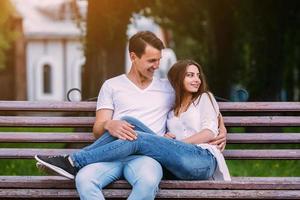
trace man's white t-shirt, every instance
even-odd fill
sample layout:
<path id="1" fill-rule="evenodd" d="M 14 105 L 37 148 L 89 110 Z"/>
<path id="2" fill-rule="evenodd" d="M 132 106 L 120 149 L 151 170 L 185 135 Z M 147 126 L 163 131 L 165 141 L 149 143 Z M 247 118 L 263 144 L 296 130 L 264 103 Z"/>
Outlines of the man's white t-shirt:
<path id="1" fill-rule="evenodd" d="M 147 88 L 143 89 L 138 88 L 134 83 L 129 80 L 125 74 L 106 80 L 102 86 L 99 93 L 98 97 L 97 106 L 97 110 L 102 109 L 109 109 L 113 110 L 113 115 L 112 119 L 117 120 L 124 116 L 129 116 L 137 118 L 141 121 L 156 133 L 161 136 L 166 132 L 166 124 L 167 116 L 173 105 L 174 101 L 174 92 L 168 80 L 164 79 L 159 79 L 154 77 L 151 83 Z"/>

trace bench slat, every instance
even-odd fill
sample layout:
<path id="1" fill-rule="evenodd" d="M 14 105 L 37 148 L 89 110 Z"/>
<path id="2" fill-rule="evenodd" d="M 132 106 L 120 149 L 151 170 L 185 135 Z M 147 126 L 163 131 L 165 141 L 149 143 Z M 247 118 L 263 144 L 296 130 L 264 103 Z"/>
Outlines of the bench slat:
<path id="1" fill-rule="evenodd" d="M 267 189 L 290 190 L 300 190 L 300 177 L 232 177 L 232 181 L 229 182 L 225 181 L 211 181 L 207 180 L 201 181 L 193 181 L 171 180 L 162 180 L 159 186 L 162 189 L 262 189 Z M 74 180 L 70 180 L 60 176 L 0 176 L 0 188 L 30 188 L 41 189 L 45 188 L 60 189 L 71 189 L 75 188 Z M 131 185 L 127 181 L 123 180 L 119 180 L 107 186 L 106 188 L 113 189 L 130 189 Z"/>
<path id="2" fill-rule="evenodd" d="M 16 116 L 0 116 L 0 126 L 7 127 L 92 127 L 93 124 L 95 119 L 94 117 L 39 117 L 32 117 L 24 116 L 20 117 Z"/>
<path id="3" fill-rule="evenodd" d="M 241 116 L 232 116 L 230 117 L 224 117 L 225 126 L 300 126 L 300 117 L 298 116 L 245 116 L 247 117 Z"/>
<path id="4" fill-rule="evenodd" d="M 231 133 L 227 134 L 227 143 L 234 144 L 246 144 L 255 143 L 255 144 L 259 143 L 268 144 L 266 143 L 273 144 L 278 143 L 282 144 L 293 143 L 300 143 L 300 133 L 246 133 L 248 134 L 243 133 L 237 134 L 239 133 L 229 134 Z"/>
<path id="5" fill-rule="evenodd" d="M 300 198 L 300 194 L 299 190 L 192 190 L 194 191 L 186 190 L 169 190 L 165 189 L 158 191 L 157 198 L 165 198 L 188 199 L 192 198 L 195 199 L 211 198 L 218 199 L 227 199 L 237 198 L 245 199 L 243 198 L 252 199 L 296 199 Z M 28 198 L 32 197 L 39 198 L 78 198 L 78 195 L 75 189 L 17 189 L 19 190 L 11 189 L 4 189 L 0 191 L 0 197 L 21 198 Z M 119 190 L 111 189 L 104 189 L 103 193 L 105 197 L 114 198 L 121 198 L 128 197 L 131 191 L 127 189 L 117 189 Z"/>
<path id="6" fill-rule="evenodd" d="M 37 117 L 21 116 L 23 117 L 15 116 L 0 116 L 0 126 L 7 127 L 50 127 L 92 127 L 95 119 L 94 117 L 43 117 L 39 116 Z M 228 126 L 300 126 L 300 116 L 237 116 L 233 116 L 231 117 L 224 117 L 225 125 Z"/>
<path id="7" fill-rule="evenodd" d="M 244 150 L 238 149 L 240 150 L 225 150 L 224 153 L 224 157 L 228 159 L 300 159 L 300 150 L 298 149 L 286 149 L 282 150 L 282 149 L 278 150 L 274 149 L 270 150 L 263 149 L 257 150 Z M 70 154 L 78 150 L 79 149 L 44 149 L 46 148 L 40 149 L 30 149 L 28 148 L 24 149 L 12 148 L 1 148 L 0 151 L 0 158 L 8 158 L 10 159 L 21 158 L 25 159 L 32 158 L 37 154 L 42 155 L 46 155 L 50 156 L 55 155 Z"/>
<path id="8" fill-rule="evenodd" d="M 218 102 L 221 111 L 226 112 L 240 112 L 244 111 L 251 112 L 262 112 L 260 111 L 267 112 L 287 112 L 285 111 L 299 112 L 300 110 L 300 102 Z"/>
<path id="9" fill-rule="evenodd" d="M 67 133 L 63 132 L 53 132 L 49 133 L 45 132 L 22 132 L 14 133 L 0 132 L 0 142 L 15 143 L 15 142 L 30 143 L 79 143 L 83 142 L 84 143 L 96 141 L 92 133 L 88 132 L 71 132 Z"/>
<path id="10" fill-rule="evenodd" d="M 0 101 L 0 111 L 51 111 L 49 112 L 58 111 L 73 111 L 94 112 L 96 109 L 96 102 L 68 102 L 46 101 L 38 101 L 34 102 L 32 101 Z M 228 111 L 232 112 L 247 111 L 255 112 L 260 111 L 294 111 L 292 112 L 300 111 L 300 102 L 218 102 L 221 111 Z"/>
<path id="11" fill-rule="evenodd" d="M 49 143 L 47 142 L 56 143 L 77 143 L 75 142 L 82 143 L 92 143 L 95 139 L 92 133 L 86 132 L 75 132 L 71 133 L 55 132 L 51 133 L 39 132 L 20 132 L 16 133 L 12 132 L 10 133 L 4 132 L 0 132 L 0 142 L 11 143 L 19 142 L 26 143 L 24 142 L 33 143 Z M 232 134 L 230 132 L 227 136 L 227 143 L 235 144 L 248 143 L 265 143 L 263 144 L 269 143 L 273 144 L 274 143 L 300 143 L 300 133 L 258 133 L 260 134 L 254 133 L 246 133 L 248 134 L 242 133 L 240 134 L 236 133 Z"/>
<path id="12" fill-rule="evenodd" d="M 46 112 L 44 111 L 51 112 L 62 112 L 60 111 L 69 112 L 95 112 L 96 110 L 96 102 L 73 102 L 59 101 L 61 102 L 55 101 L 0 101 L 0 110 L 3 111 L 33 111 L 42 112 L 40 111 Z"/>

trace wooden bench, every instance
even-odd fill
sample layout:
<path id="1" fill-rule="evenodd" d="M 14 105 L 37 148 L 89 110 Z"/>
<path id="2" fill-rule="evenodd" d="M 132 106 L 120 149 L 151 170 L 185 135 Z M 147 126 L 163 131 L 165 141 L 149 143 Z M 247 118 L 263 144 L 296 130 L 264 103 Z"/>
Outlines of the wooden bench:
<path id="1" fill-rule="evenodd" d="M 94 120 L 95 102 L 32 102 L 0 101 L 0 128 L 5 131 L 0 132 L 0 159 L 33 159 L 34 154 L 53 155 L 73 152 L 77 150 L 70 145 L 76 143 L 89 143 L 94 140 L 91 131 Z M 224 155 L 228 159 L 237 159 L 241 160 L 250 159 L 287 160 L 300 160 L 300 141 L 300 102 L 261 102 L 233 103 L 221 102 L 220 108 L 224 116 L 225 123 L 229 130 L 227 142 L 229 144 L 270 144 L 294 144 L 297 148 L 289 149 L 233 149 L 225 150 Z M 176 198 L 181 199 L 198 199 L 202 198 L 223 199 L 300 199 L 300 177 L 233 177 L 232 182 L 216 181 L 193 181 L 163 180 L 160 185 L 160 189 L 157 195 L 158 199 Z M 0 175 L 0 199 L 14 198 L 19 199 L 23 198 L 54 199 L 77 199 L 78 195 L 72 181 L 60 176 L 32 176 L 28 175 L 20 176 L 6 176 Z M 265 133 L 254 132 L 250 133 L 232 133 L 231 127 L 252 127 L 254 126 L 270 128 L 279 127 L 298 127 L 298 132 L 290 133 L 277 132 Z M 126 181 L 121 180 L 110 185 L 103 190 L 106 197 L 110 199 L 127 197 L 131 187 Z M 60 149 L 38 148 L 24 148 L 16 147 L 2 148 L 4 143 L 43 143 L 67 143 L 69 148 Z M 3 127 L 71 127 L 70 132 L 44 132 L 38 133 L 20 131 L 8 132 Z"/>

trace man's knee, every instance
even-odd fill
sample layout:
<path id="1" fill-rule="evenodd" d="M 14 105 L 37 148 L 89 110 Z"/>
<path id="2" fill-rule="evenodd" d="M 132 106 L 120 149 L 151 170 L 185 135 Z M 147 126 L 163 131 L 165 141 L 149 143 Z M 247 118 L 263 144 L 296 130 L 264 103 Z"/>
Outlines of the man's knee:
<path id="1" fill-rule="evenodd" d="M 159 183 L 162 177 L 162 168 L 160 164 L 155 160 L 154 159 L 147 156 L 141 156 L 129 162 L 125 165 L 124 170 L 124 175 L 126 179 L 130 181 L 131 184 L 136 185 L 134 184 L 139 184 L 150 187 L 156 187 Z"/>
<path id="2" fill-rule="evenodd" d="M 91 190 L 99 190 L 106 186 L 108 184 L 118 179 L 122 176 L 122 163 L 120 162 L 112 162 L 110 163 L 96 163 L 88 165 L 81 169 L 77 174 L 75 178 L 76 187 L 79 192 L 87 192 Z"/>
<path id="3" fill-rule="evenodd" d="M 160 181 L 162 177 L 162 168 L 160 164 L 155 160 L 149 157 L 145 156 L 140 156 L 135 159 L 127 163 L 124 167 L 124 175 L 128 182 L 132 185 L 133 189 L 128 199 L 130 200 L 132 199 L 136 199 L 149 200 L 154 199 L 158 190 L 158 186 Z"/>
<path id="4" fill-rule="evenodd" d="M 75 178 L 76 187 L 79 192 L 88 192 L 89 189 L 91 189 L 91 187 L 102 188 L 102 186 L 98 184 L 96 185 L 94 181 L 92 180 L 94 180 L 96 176 L 95 175 L 95 171 L 93 167 L 89 165 L 87 165 L 87 166 L 81 169 L 77 174 Z"/>

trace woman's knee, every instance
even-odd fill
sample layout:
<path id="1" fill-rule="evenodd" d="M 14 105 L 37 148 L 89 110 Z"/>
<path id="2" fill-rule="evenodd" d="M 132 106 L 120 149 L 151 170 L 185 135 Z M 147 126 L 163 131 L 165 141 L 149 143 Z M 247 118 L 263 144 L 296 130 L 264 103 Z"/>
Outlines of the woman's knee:
<path id="1" fill-rule="evenodd" d="M 129 123 L 133 123 L 140 122 L 139 120 L 133 117 L 129 116 L 124 116 L 120 119 L 126 121 Z"/>

